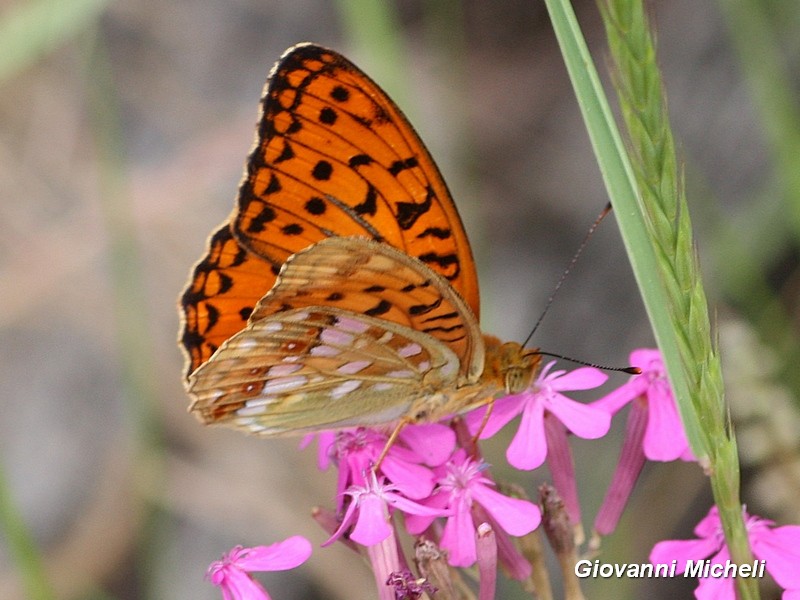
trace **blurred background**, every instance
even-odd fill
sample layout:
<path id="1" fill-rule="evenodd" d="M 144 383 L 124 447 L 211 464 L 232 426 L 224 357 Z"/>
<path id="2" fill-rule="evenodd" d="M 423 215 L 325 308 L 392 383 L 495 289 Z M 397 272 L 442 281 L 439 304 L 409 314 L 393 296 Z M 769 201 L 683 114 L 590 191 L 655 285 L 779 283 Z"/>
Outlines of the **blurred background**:
<path id="1" fill-rule="evenodd" d="M 213 599 L 220 594 L 202 578 L 208 564 L 234 545 L 269 544 L 299 532 L 318 546 L 326 537 L 309 516 L 314 505 L 333 506 L 334 475 L 317 471 L 313 451 L 298 451 L 297 440 L 258 440 L 232 431 L 204 428 L 187 413 L 175 302 L 195 261 L 204 253 L 206 236 L 229 214 L 253 135 L 261 89 L 274 60 L 297 41 L 313 41 L 343 52 L 383 85 L 412 120 L 445 174 L 467 227 L 480 268 L 484 330 L 519 341 L 525 338 L 590 224 L 607 199 L 542 1 L 500 0 L 362 2 L 238 0 L 5 0 L 0 3 L 0 363 L 0 496 L 4 521 L 0 536 L 0 598 L 30 598 L 7 542 L 30 532 L 55 597 L 67 599 Z M 791 0 L 675 0 L 650 3 L 708 293 L 718 327 L 729 399 L 743 453 L 744 499 L 751 511 L 783 523 L 800 523 L 798 449 L 798 240 L 800 236 L 800 110 L 798 96 L 800 5 Z M 593 237 L 533 341 L 544 349 L 603 364 L 626 365 L 630 350 L 654 344 L 613 218 L 608 218 Z M 617 533 L 604 543 L 603 561 L 643 562 L 656 540 L 687 536 L 712 503 L 705 479 L 695 464 L 648 465 Z M 275 598 L 373 598 L 373 577 L 356 555 L 339 545 L 315 551 L 309 562 L 293 572 L 267 574 L 263 579 Z M 619 416 L 608 439 L 574 443 L 585 522 L 588 529 L 614 470 L 624 418 Z M 587 597 L 648 598 L 689 597 L 692 581 L 586 580 Z M 575 9 L 600 69 L 607 65 L 601 22 L 594 1 L 576 0 Z M 513 474 L 504 469 L 503 444 L 488 444 L 487 458 L 533 494 L 548 472 Z M 497 597 L 522 597 L 512 582 Z"/>

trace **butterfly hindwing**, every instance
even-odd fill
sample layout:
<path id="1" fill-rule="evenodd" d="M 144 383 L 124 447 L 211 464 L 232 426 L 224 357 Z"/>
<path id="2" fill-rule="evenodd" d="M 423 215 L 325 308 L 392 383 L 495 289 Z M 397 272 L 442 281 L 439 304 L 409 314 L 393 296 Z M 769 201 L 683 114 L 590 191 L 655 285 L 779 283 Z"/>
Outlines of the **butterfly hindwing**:
<path id="1" fill-rule="evenodd" d="M 418 261 L 384 244 L 360 238 L 329 238 L 291 257 L 283 267 L 275 285 L 256 308 L 246 329 L 231 338 L 190 377 L 189 392 L 195 399 L 191 409 L 204 421 L 231 425 L 264 435 L 391 422 L 407 414 L 418 401 L 427 397 L 433 413 L 451 399 L 442 390 L 454 391 L 477 382 L 483 365 L 483 342 L 477 322 L 467 306 L 443 278 Z M 374 314 L 357 313 L 353 308 L 366 305 Z"/>
<path id="2" fill-rule="evenodd" d="M 362 238 L 335 237 L 327 239 L 291 257 L 282 270 L 275 286 L 259 303 L 251 318 L 256 321 L 285 308 L 311 307 L 326 305 L 379 318 L 432 336 L 455 352 L 461 364 L 461 374 L 464 379 L 476 379 L 483 367 L 483 346 L 478 321 L 464 301 L 445 279 L 419 261 L 387 245 Z"/>
<path id="3" fill-rule="evenodd" d="M 255 322 L 226 342 L 212 359 L 190 376 L 189 390 L 194 399 L 191 409 L 206 423 L 225 424 L 263 435 L 277 435 L 360 425 L 376 425 L 394 421 L 406 414 L 416 400 L 439 389 L 455 388 L 458 377 L 458 359 L 446 346 L 424 334 L 378 319 L 330 307 L 317 307 L 312 309 L 293 309 L 277 313 Z"/>

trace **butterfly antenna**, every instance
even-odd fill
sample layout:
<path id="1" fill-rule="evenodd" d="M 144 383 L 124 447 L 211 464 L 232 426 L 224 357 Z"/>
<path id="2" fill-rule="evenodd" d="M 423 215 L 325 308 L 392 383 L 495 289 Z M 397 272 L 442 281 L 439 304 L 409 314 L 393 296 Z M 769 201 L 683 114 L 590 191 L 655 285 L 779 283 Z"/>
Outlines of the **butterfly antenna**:
<path id="1" fill-rule="evenodd" d="M 536 350 L 530 353 L 541 356 L 548 356 L 569 361 L 574 363 L 607 371 L 616 372 L 621 372 L 633 375 L 641 374 L 641 368 L 633 366 L 621 367 L 616 367 L 601 365 L 554 353 Z"/>
<path id="2" fill-rule="evenodd" d="M 574 255 L 564 271 L 547 301 L 541 314 L 530 333 L 522 344 L 523 347 L 527 345 L 540 325 L 551 306 L 556 295 L 582 253 L 592 235 L 604 218 L 608 215 L 612 208 L 609 202 L 591 225 Z M 609 369 L 613 371 L 619 369 Z M 579 363 L 582 361 L 573 361 Z"/>

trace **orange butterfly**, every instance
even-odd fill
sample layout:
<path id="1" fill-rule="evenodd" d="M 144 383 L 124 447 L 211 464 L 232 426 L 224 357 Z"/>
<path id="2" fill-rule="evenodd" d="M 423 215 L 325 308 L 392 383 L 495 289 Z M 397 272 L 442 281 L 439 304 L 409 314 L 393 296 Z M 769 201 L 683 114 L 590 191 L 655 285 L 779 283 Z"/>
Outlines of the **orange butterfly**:
<path id="1" fill-rule="evenodd" d="M 477 277 L 468 239 L 448 189 L 430 155 L 403 113 L 377 84 L 337 52 L 304 43 L 288 50 L 272 70 L 262 101 L 262 114 L 233 215 L 211 236 L 207 255 L 197 264 L 180 301 L 183 320 L 181 342 L 187 357 L 187 390 L 193 399 L 190 409 L 205 423 L 226 425 L 263 435 L 300 433 L 351 426 L 433 421 L 491 402 L 495 397 L 527 389 L 540 361 L 538 353 L 481 333 L 477 319 L 479 300 Z"/>

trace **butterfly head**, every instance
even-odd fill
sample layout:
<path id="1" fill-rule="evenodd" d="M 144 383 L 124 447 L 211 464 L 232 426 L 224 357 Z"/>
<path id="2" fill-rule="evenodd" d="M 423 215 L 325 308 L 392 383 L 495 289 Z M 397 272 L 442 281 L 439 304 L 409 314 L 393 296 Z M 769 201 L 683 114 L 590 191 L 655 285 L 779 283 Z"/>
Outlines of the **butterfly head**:
<path id="1" fill-rule="evenodd" d="M 492 336 L 483 336 L 486 347 L 486 353 L 484 377 L 493 379 L 503 386 L 507 394 L 515 394 L 520 393 L 529 388 L 538 369 L 541 359 L 538 349 L 527 349 L 515 342 L 508 342 L 502 343 Z"/>

